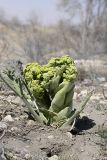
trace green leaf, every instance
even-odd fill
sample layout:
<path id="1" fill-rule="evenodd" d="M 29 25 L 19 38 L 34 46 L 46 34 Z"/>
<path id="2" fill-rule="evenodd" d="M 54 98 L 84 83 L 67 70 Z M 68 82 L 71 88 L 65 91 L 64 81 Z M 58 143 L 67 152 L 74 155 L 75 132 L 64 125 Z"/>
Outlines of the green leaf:
<path id="1" fill-rule="evenodd" d="M 86 97 L 85 99 L 80 106 L 81 109 L 80 110 L 75 112 L 73 115 L 74 116 L 72 116 L 67 120 L 68 121 L 64 123 L 61 127 L 61 128 L 65 128 L 68 127 L 73 123 L 74 119 L 78 117 L 85 107 L 86 105 L 93 93 L 93 89 Z"/>
<path id="2" fill-rule="evenodd" d="M 41 108 L 39 110 L 44 114 L 48 116 L 46 116 L 48 119 L 49 114 L 51 117 L 56 116 L 57 116 L 57 113 L 51 111 L 46 109 L 47 108 Z"/>
<path id="3" fill-rule="evenodd" d="M 53 97 L 55 93 L 56 88 L 58 88 L 59 82 L 61 77 L 59 76 L 61 75 L 56 76 L 56 74 L 52 79 L 49 86 L 49 91 L 52 96 Z"/>
<path id="4" fill-rule="evenodd" d="M 57 113 L 61 111 L 61 110 L 65 108 L 65 107 L 64 103 L 66 99 L 66 95 L 72 88 L 72 83 L 68 82 L 66 82 L 63 88 L 58 91 L 55 95 L 52 101 L 51 106 L 49 110 L 52 111 L 56 112 Z"/>
<path id="5" fill-rule="evenodd" d="M 17 82 L 16 84 L 15 80 L 11 80 L 5 73 L 1 72 L 0 71 L 0 76 L 5 83 L 19 96 L 22 97 L 20 90 L 20 87 L 19 89 Z"/>
<path id="6" fill-rule="evenodd" d="M 58 122 L 59 121 L 64 118 L 67 118 L 69 107 L 66 107 L 58 113 L 57 116 L 55 116 L 53 117 L 54 121 Z"/>
<path id="7" fill-rule="evenodd" d="M 66 94 L 66 96 L 64 104 L 66 106 L 70 106 L 72 109 L 73 106 L 72 105 L 74 92 L 74 88 L 75 86 L 73 82 L 71 90 Z"/>

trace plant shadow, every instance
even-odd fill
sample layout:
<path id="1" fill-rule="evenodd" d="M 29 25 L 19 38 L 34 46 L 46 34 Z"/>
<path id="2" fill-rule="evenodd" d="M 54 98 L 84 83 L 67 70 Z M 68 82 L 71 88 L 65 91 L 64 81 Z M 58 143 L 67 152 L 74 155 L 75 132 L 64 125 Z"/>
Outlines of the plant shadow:
<path id="1" fill-rule="evenodd" d="M 88 130 L 94 127 L 96 124 L 94 121 L 94 120 L 87 118 L 89 117 L 84 116 L 84 117 L 80 119 L 80 118 L 76 120 L 75 124 L 73 128 L 70 132 L 74 135 L 79 134 L 85 130 Z"/>

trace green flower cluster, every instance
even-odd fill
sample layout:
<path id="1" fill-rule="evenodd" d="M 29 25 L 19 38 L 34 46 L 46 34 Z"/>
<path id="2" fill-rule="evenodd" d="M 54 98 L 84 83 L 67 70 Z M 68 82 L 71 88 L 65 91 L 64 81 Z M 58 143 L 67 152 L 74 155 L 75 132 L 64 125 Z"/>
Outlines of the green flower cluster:
<path id="1" fill-rule="evenodd" d="M 53 58 L 51 59 L 48 64 L 49 67 L 54 67 L 57 69 L 55 70 L 60 70 L 62 73 L 61 77 L 62 75 L 62 81 L 66 81 L 69 82 L 67 81 L 71 82 L 75 80 L 77 75 L 77 69 L 73 60 L 70 56 L 66 55 L 67 56 L 63 56 L 60 58 L 61 57 Z"/>
<path id="2" fill-rule="evenodd" d="M 37 63 L 31 63 L 26 65 L 24 71 L 24 76 L 27 82 L 30 89 L 35 97 L 38 98 L 38 97 L 41 98 L 44 94 L 46 90 L 50 90 L 48 91 L 51 92 L 51 90 L 56 89 L 57 86 L 63 82 L 72 82 L 76 79 L 77 71 L 76 67 L 72 58 L 67 55 L 66 56 L 58 57 L 50 59 L 50 61 L 45 65 L 40 65 Z M 58 85 L 55 85 L 56 84 Z"/>

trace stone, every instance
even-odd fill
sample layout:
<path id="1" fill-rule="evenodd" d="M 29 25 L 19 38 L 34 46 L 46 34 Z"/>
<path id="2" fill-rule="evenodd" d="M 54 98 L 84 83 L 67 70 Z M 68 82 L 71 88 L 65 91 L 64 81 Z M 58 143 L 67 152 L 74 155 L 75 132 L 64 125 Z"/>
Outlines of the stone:
<path id="1" fill-rule="evenodd" d="M 75 91 L 74 94 L 73 99 L 76 100 L 78 96 L 78 95 Z"/>
<path id="2" fill-rule="evenodd" d="M 31 155 L 28 153 L 27 154 L 26 153 L 24 157 L 26 160 L 30 160 L 31 159 Z"/>
<path id="3" fill-rule="evenodd" d="M 106 105 L 107 104 L 107 100 L 100 100 L 100 102 L 99 103 L 103 105 Z"/>
<path id="4" fill-rule="evenodd" d="M 82 148 L 81 151 L 82 152 L 86 151 Z"/>
<path id="5" fill-rule="evenodd" d="M 103 83 L 101 83 L 100 86 L 101 86 L 105 89 L 107 89 L 107 82 Z"/>
<path id="6" fill-rule="evenodd" d="M 19 121 L 21 119 L 19 117 L 15 117 L 14 120 Z"/>
<path id="7" fill-rule="evenodd" d="M 11 159 L 13 157 L 13 153 L 10 152 L 8 155 Z"/>
<path id="8" fill-rule="evenodd" d="M 35 125 L 35 121 L 31 120 L 29 120 L 26 125 L 27 126 L 34 126 Z"/>
<path id="9" fill-rule="evenodd" d="M 97 80 L 100 82 L 105 82 L 106 80 L 106 78 L 104 77 L 97 77 Z"/>
<path id="10" fill-rule="evenodd" d="M 18 158 L 15 154 L 12 158 L 14 160 L 18 160 Z"/>
<path id="11" fill-rule="evenodd" d="M 13 96 L 9 95 L 6 100 L 11 103 L 15 96 Z"/>
<path id="12" fill-rule="evenodd" d="M 26 115 L 22 115 L 18 118 L 21 119 L 23 120 L 28 118 L 28 117 L 27 113 Z"/>
<path id="13" fill-rule="evenodd" d="M 12 101 L 13 103 L 18 105 L 25 106 L 25 104 L 21 98 L 19 97 L 15 97 Z"/>
<path id="14" fill-rule="evenodd" d="M 52 135 L 48 136 L 48 139 L 53 139 L 54 137 L 55 136 Z"/>
<path id="15" fill-rule="evenodd" d="M 49 158 L 47 159 L 50 160 L 58 160 L 58 157 L 59 156 L 55 155 Z"/>
<path id="16" fill-rule="evenodd" d="M 83 97 L 87 95 L 88 91 L 86 90 L 82 90 L 79 95 L 79 96 L 83 96 Z"/>
<path id="17" fill-rule="evenodd" d="M 7 128 L 7 124 L 4 122 L 0 122 L 0 131 L 6 130 Z"/>
<path id="18" fill-rule="evenodd" d="M 106 88 L 107 88 L 107 81 L 106 84 L 105 82 L 103 86 Z"/>
<path id="19" fill-rule="evenodd" d="M 21 132 L 21 129 L 17 127 L 13 127 L 12 126 L 11 131 L 20 132 Z"/>
<path id="20" fill-rule="evenodd" d="M 72 139 L 73 137 L 73 135 L 69 132 L 66 133 L 69 138 Z"/>
<path id="21" fill-rule="evenodd" d="M 96 95 L 92 95 L 90 99 L 93 100 L 100 100 L 102 98 Z"/>
<path id="22" fill-rule="evenodd" d="M 93 83 L 92 82 L 92 80 L 88 79 L 84 79 L 83 84 L 85 85 Z"/>
<path id="23" fill-rule="evenodd" d="M 14 122 L 14 119 L 10 116 L 12 115 L 6 115 L 8 116 L 4 117 L 3 121 L 6 122 Z"/>

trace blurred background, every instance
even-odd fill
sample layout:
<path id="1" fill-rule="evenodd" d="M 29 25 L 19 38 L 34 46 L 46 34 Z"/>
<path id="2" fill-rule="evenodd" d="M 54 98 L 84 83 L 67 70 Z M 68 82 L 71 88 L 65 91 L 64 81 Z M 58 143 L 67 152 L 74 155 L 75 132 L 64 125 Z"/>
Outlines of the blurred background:
<path id="1" fill-rule="evenodd" d="M 103 76 L 107 76 L 107 0 L 45 0 L 0 0 L 0 63 L 9 60 L 19 60 L 23 63 L 31 62 L 36 60 L 41 63 L 46 63 L 49 58 L 55 56 L 59 56 L 67 54 L 73 57 L 79 68 L 81 66 L 86 72 L 90 67 L 92 75 L 95 70 L 98 75 L 100 71 Z"/>

